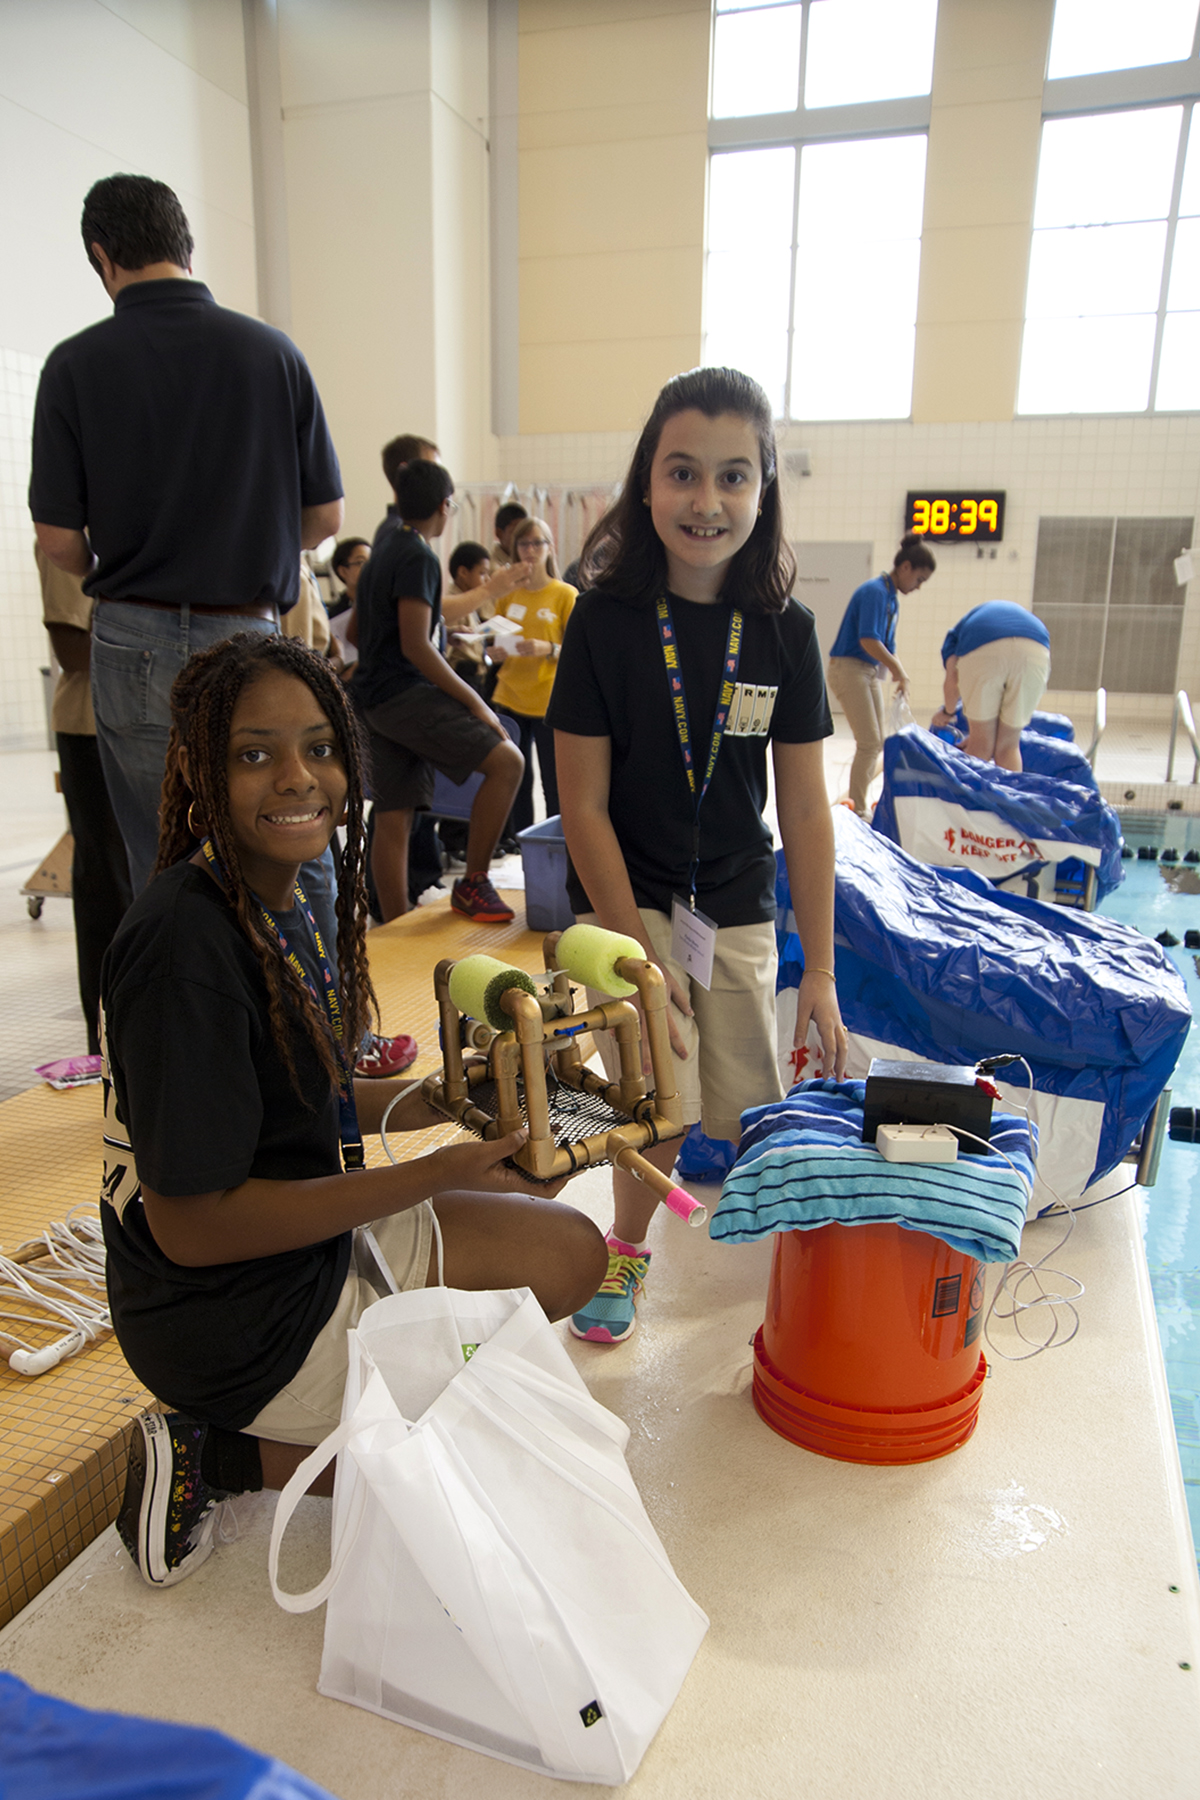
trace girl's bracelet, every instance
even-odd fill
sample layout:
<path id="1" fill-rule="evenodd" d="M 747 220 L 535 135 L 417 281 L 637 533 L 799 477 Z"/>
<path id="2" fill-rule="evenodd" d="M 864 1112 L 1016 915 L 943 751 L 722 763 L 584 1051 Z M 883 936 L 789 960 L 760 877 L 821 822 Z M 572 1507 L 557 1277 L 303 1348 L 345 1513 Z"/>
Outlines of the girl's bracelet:
<path id="1" fill-rule="evenodd" d="M 836 975 L 833 970 L 813 965 L 805 965 L 804 974 L 813 973 L 820 973 L 826 975 L 836 983 Z"/>

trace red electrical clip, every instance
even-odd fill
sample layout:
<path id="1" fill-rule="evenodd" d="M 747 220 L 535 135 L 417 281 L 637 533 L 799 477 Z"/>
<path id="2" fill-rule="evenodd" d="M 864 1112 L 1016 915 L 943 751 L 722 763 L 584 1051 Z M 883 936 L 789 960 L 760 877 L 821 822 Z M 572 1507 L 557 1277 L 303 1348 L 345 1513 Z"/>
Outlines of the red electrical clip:
<path id="1" fill-rule="evenodd" d="M 995 1100 L 999 1100 L 1001 1096 L 999 1090 L 991 1080 L 984 1076 L 976 1076 L 975 1086 L 983 1091 Z"/>

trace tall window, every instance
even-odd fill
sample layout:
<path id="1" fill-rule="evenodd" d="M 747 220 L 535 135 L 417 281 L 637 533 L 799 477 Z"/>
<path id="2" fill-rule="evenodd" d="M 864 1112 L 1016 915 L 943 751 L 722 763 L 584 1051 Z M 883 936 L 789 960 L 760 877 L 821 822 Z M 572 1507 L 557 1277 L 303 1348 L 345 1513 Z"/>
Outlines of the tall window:
<path id="1" fill-rule="evenodd" d="M 912 371 L 936 0 L 715 0 L 704 362 L 742 367 L 762 382 L 781 418 L 834 419 L 906 417 L 911 409 Z"/>
<path id="2" fill-rule="evenodd" d="M 1200 59 L 1196 55 L 1197 0 L 1156 0 L 1156 4 L 1131 7 L 1123 0 L 1056 0 L 1032 236 L 1018 407 L 1021 413 L 1139 412 L 1200 407 L 1200 124 L 1193 121 L 1194 98 L 1200 97 Z"/>

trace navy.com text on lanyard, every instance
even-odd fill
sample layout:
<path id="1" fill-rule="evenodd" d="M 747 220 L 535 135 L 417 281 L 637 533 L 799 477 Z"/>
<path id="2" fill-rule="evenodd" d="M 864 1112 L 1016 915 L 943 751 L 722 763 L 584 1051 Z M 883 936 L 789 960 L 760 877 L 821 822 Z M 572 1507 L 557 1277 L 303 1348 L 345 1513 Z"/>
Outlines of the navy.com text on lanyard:
<path id="1" fill-rule="evenodd" d="M 668 600 L 663 596 L 657 603 L 658 624 L 679 740 L 687 779 L 694 806 L 692 855 L 688 881 L 690 907 L 695 911 L 697 875 L 700 857 L 700 809 L 714 772 L 737 681 L 744 618 L 739 608 L 733 607 L 723 668 L 723 676 L 714 718 L 707 762 L 702 782 L 698 790 L 687 705 L 674 627 Z"/>
<path id="2" fill-rule="evenodd" d="M 339 1133 L 344 1168 L 348 1171 L 363 1169 L 365 1165 L 364 1148 L 355 1105 L 352 1075 L 343 1040 L 343 1024 L 336 982 L 320 929 L 298 880 L 295 885 L 295 897 L 310 923 L 319 959 L 324 990 L 322 994 L 289 943 L 273 914 L 259 902 L 262 916 L 274 933 L 287 962 L 319 1006 L 323 1003 L 331 1027 L 338 1067 Z M 220 874 L 221 866 L 210 840 L 205 840 L 201 847 L 206 860 Z"/>

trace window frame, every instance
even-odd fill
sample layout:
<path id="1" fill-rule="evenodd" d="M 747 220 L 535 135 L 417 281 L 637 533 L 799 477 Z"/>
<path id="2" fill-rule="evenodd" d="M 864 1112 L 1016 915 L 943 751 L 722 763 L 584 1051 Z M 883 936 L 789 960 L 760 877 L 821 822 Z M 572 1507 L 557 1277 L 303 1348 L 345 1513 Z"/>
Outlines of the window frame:
<path id="1" fill-rule="evenodd" d="M 1178 105 L 1183 108 L 1166 231 L 1146 407 L 1113 411 L 1064 412 L 1018 411 L 1014 403 L 1015 419 L 1129 417 L 1176 416 L 1192 409 L 1157 407 L 1157 391 L 1184 172 L 1194 124 L 1196 103 L 1200 100 L 1200 15 L 1198 11 L 1191 56 L 1186 60 L 1044 81 L 1041 124 L 1119 112 L 1143 111 Z M 1027 311 L 1022 318 L 1022 362 L 1024 355 L 1024 333 L 1029 321 Z M 1030 248 L 1036 235 L 1031 216 Z M 1039 138 L 1038 174 L 1040 179 L 1041 142 Z"/>
<path id="2" fill-rule="evenodd" d="M 802 149 L 810 144 L 929 134 L 932 94 L 808 109 L 804 97 L 811 6 L 822 0 L 798 0 L 802 8 L 799 66 L 798 105 L 793 111 L 716 119 L 711 114 L 717 8 L 711 8 L 710 85 L 707 150 L 709 180 L 715 154 L 790 146 L 795 150 L 792 202 L 784 409 L 776 422 L 783 425 L 801 422 L 791 412 L 795 334 L 795 312 L 797 269 L 797 230 Z M 706 181 L 704 245 L 705 275 L 702 303 L 703 343 L 707 350 L 708 185 Z M 859 417 L 851 421 L 830 420 L 826 422 L 865 422 Z"/>

